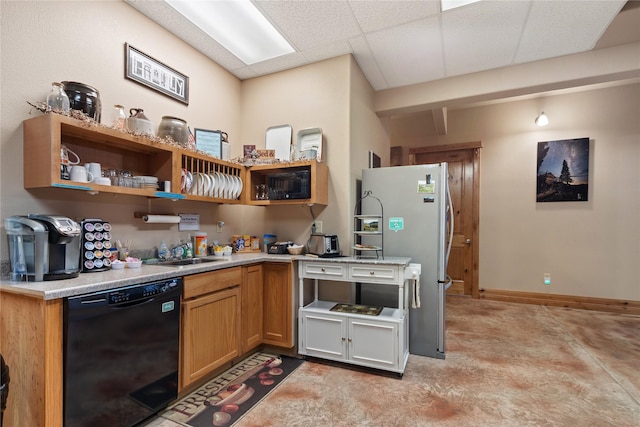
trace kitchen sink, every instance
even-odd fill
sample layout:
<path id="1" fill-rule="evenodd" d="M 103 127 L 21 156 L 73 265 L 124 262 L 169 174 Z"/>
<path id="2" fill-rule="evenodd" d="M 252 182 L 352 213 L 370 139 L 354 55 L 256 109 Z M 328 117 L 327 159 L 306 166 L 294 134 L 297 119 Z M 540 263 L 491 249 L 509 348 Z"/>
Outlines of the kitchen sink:
<path id="1" fill-rule="evenodd" d="M 225 261 L 225 258 L 189 258 L 187 259 L 183 259 L 167 261 L 157 263 L 156 265 L 167 266 L 179 266 L 192 265 L 212 262 Z"/>

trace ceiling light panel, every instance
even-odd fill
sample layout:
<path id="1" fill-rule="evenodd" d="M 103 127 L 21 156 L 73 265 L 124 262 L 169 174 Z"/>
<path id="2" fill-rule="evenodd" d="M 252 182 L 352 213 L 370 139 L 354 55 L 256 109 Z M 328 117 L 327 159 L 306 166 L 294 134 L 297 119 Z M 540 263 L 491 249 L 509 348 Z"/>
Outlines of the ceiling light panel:
<path id="1" fill-rule="evenodd" d="M 221 1 L 194 1 L 164 0 L 170 5 L 215 40 L 247 64 L 252 64 L 294 52 L 293 48 L 287 41 L 249 0 Z"/>

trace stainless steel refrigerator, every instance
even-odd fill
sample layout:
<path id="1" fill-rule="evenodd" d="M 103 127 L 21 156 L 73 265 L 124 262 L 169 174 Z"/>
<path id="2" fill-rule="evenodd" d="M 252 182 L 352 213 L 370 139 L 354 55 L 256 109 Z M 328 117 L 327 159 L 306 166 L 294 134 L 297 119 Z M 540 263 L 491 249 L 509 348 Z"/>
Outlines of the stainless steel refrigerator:
<path id="1" fill-rule="evenodd" d="M 445 276 L 453 224 L 448 224 L 451 203 L 448 188 L 446 163 L 365 169 L 362 178 L 362 194 L 368 191 L 382 203 L 383 212 L 382 235 L 382 257 L 394 256 L 411 257 L 411 262 L 422 264 L 418 289 L 409 288 L 409 353 L 438 358 L 445 358 L 445 290 L 451 281 Z M 397 296 L 390 287 L 360 284 L 356 288 L 356 297 L 361 304 L 390 306 L 397 304 Z M 379 210 L 379 202 L 372 197 L 365 197 L 361 203 L 362 214 Z M 412 308 L 413 296 L 415 300 Z"/>

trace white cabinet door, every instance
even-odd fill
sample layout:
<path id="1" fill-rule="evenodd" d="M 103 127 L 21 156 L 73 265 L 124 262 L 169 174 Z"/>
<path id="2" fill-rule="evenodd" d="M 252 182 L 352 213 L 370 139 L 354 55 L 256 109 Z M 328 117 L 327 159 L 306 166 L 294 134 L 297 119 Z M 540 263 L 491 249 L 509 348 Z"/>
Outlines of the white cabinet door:
<path id="1" fill-rule="evenodd" d="M 347 335 L 346 318 L 338 316 L 334 316 L 314 313 L 302 313 L 302 326 L 299 332 L 302 336 L 300 342 L 300 352 L 307 355 L 341 361 L 347 360 L 346 349 L 346 339 Z"/>
<path id="2" fill-rule="evenodd" d="M 385 322 L 365 320 L 357 318 L 350 318 L 348 323 L 349 359 L 355 363 L 362 365 L 381 369 L 392 370 L 398 370 L 400 366 L 399 353 L 399 349 L 398 324 L 394 322 Z"/>

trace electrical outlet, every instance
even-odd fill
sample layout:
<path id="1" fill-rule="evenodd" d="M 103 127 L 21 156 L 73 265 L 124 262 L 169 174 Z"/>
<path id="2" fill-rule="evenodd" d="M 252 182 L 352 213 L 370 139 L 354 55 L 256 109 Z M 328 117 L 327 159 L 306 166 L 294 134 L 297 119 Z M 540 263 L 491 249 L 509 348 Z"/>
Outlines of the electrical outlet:
<path id="1" fill-rule="evenodd" d="M 551 285 L 551 277 L 550 273 L 544 273 L 544 285 Z"/>
<path id="2" fill-rule="evenodd" d="M 312 227 L 314 231 L 312 232 L 318 234 L 323 232 L 323 222 L 321 221 L 315 220 L 312 226 Z"/>

